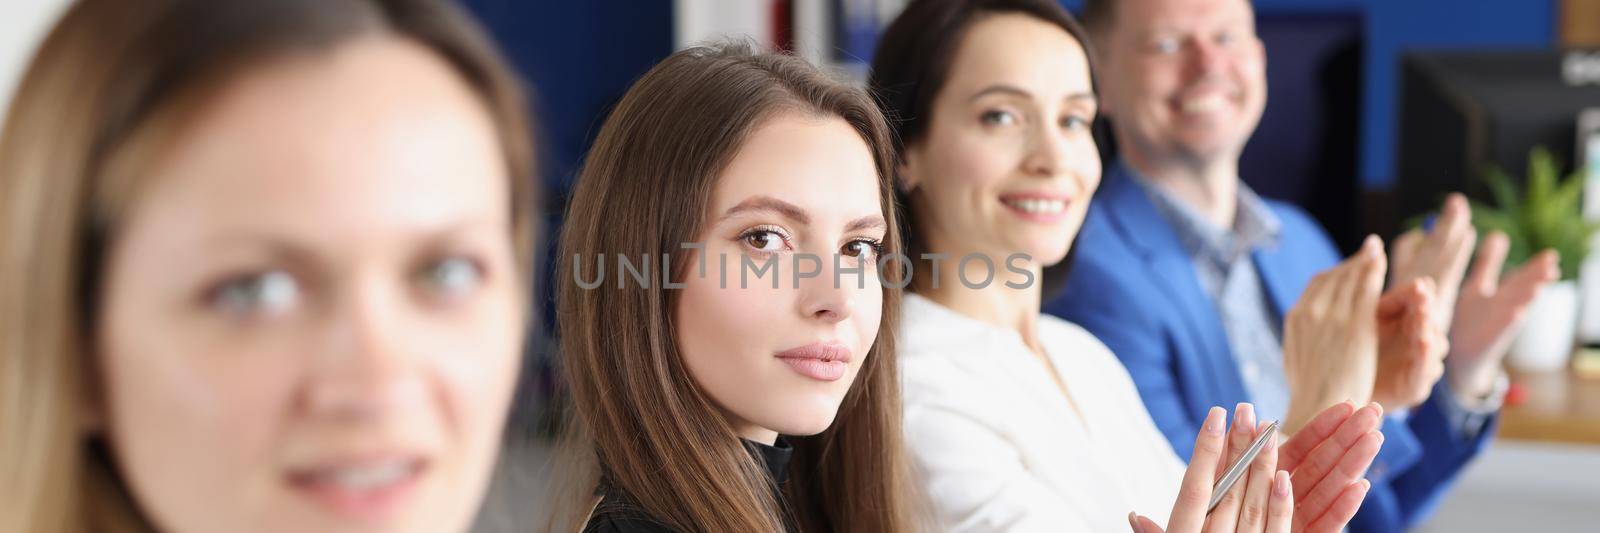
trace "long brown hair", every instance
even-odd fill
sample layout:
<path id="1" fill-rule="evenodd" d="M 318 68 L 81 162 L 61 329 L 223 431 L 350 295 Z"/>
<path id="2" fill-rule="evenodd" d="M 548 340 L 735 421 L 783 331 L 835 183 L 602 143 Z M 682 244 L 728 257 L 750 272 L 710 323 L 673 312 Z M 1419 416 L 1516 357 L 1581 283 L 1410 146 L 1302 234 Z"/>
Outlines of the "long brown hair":
<path id="1" fill-rule="evenodd" d="M 92 337 L 103 252 L 116 237 L 119 210 L 135 199 L 131 183 L 142 170 L 137 163 L 160 149 L 181 122 L 230 77 L 283 56 L 324 52 L 359 36 L 389 36 L 414 41 L 437 53 L 467 82 L 495 121 L 512 186 L 513 233 L 527 286 L 533 246 L 533 153 L 523 92 L 491 43 L 469 18 L 449 4 L 427 0 L 84 0 L 71 7 L 46 38 L 21 81 L 0 136 L 0 479 L 0 533 L 150 529 L 119 479 L 103 439 L 85 434 L 78 421 L 97 391 Z"/>
<path id="2" fill-rule="evenodd" d="M 801 530 L 880 533 L 910 530 L 909 489 L 900 423 L 900 402 L 893 333 L 898 320 L 899 291 L 885 287 L 882 319 L 874 343 L 832 426 L 816 436 L 789 438 L 795 449 L 783 502 L 772 501 L 767 477 L 707 396 L 695 386 L 678 350 L 672 315 L 679 296 L 658 282 L 645 287 L 581 289 L 574 283 L 574 261 L 600 256 L 672 257 L 673 280 L 685 279 L 691 260 L 679 244 L 696 241 L 703 228 L 716 179 L 752 133 L 780 111 L 844 119 L 872 149 L 878 169 L 881 207 L 890 227 L 884 245 L 898 251 L 890 177 L 892 158 L 888 129 L 866 93 L 830 79 L 804 61 L 791 56 L 753 52 L 751 45 L 735 43 L 682 50 L 655 66 L 630 89 L 602 127 L 574 190 L 560 246 L 557 313 L 564 369 L 575 409 L 568 449 L 602 468 L 609 486 L 622 491 L 653 518 L 681 531 L 748 532 L 784 530 L 786 506 Z M 594 464 L 585 483 L 574 488 L 580 495 L 593 493 Z M 886 280 L 898 280 L 899 266 L 884 269 Z M 568 503 L 565 510 L 582 514 L 590 509 Z"/>

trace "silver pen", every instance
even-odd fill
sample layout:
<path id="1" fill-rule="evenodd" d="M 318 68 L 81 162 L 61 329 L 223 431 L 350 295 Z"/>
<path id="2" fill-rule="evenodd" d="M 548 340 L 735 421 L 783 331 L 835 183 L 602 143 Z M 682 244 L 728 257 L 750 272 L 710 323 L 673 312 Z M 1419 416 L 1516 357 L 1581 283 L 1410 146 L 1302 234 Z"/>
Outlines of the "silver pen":
<path id="1" fill-rule="evenodd" d="M 1207 512 L 1208 513 L 1218 505 L 1222 498 L 1243 475 L 1247 470 L 1249 466 L 1264 447 L 1269 437 L 1276 433 L 1278 422 L 1273 420 L 1261 433 L 1240 457 L 1235 462 L 1231 464 L 1222 477 L 1214 486 Z"/>

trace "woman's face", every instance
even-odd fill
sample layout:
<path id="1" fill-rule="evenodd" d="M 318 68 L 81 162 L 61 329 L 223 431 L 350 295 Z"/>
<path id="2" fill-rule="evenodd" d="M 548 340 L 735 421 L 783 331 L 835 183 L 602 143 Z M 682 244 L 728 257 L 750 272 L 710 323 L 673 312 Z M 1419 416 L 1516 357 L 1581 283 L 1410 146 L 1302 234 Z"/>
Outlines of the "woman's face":
<path id="1" fill-rule="evenodd" d="M 327 53 L 266 64 L 234 80 L 180 131 L 177 141 L 153 165 L 114 235 L 96 340 L 103 393 L 103 429 L 141 510 L 164 531 L 461 531 L 473 518 L 493 463 L 518 364 L 523 314 L 511 233 L 509 176 L 488 111 L 444 62 L 410 41 L 374 37 L 353 41 Z"/>
<path id="2" fill-rule="evenodd" d="M 876 271 L 877 250 L 887 231 L 880 203 L 879 176 L 871 152 L 860 134 L 840 118 L 782 114 L 769 120 L 752 134 L 717 181 L 700 242 L 704 243 L 705 276 L 691 266 L 675 312 L 678 347 L 692 376 L 744 438 L 771 443 L 776 434 L 812 435 L 828 428 L 877 336 L 884 291 Z M 769 259 L 777 266 L 757 277 L 756 273 Z M 858 267 L 862 272 L 837 272 Z"/>
<path id="3" fill-rule="evenodd" d="M 923 139 L 905 148 L 903 175 L 920 228 L 932 251 L 946 253 L 986 253 L 998 265 L 1011 253 L 1027 253 L 1040 266 L 1062 261 L 1083 221 L 1090 198 L 1099 182 L 1102 167 L 1089 129 L 1097 107 L 1083 46 L 1058 26 L 1022 14 L 997 14 L 972 23 L 954 57 L 946 81 L 933 102 L 930 122 Z"/>

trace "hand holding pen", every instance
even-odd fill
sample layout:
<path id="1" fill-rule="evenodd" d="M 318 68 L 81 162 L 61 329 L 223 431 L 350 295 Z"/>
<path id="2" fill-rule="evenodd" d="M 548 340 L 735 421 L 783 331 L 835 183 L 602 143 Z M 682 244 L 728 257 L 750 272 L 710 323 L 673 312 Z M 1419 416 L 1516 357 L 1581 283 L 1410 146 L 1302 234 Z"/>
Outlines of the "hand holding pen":
<path id="1" fill-rule="evenodd" d="M 1381 408 L 1374 404 L 1358 409 L 1348 403 L 1339 403 L 1321 412 L 1279 447 L 1275 423 L 1257 425 L 1251 404 L 1237 406 L 1232 431 L 1224 430 L 1225 409 L 1213 407 L 1196 439 L 1196 446 L 1165 531 L 1189 533 L 1208 532 L 1302 532 L 1333 533 L 1341 530 L 1354 515 L 1370 485 L 1362 478 L 1383 440 L 1377 429 L 1381 419 Z M 1130 513 L 1130 523 L 1135 533 L 1163 533 L 1153 520 Z"/>

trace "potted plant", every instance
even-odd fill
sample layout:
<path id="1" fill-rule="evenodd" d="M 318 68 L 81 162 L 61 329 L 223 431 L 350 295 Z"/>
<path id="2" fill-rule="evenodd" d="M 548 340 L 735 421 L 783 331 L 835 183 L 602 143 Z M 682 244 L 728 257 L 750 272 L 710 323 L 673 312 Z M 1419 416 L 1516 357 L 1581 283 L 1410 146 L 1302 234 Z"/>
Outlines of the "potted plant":
<path id="1" fill-rule="evenodd" d="M 1559 369 L 1567 363 L 1575 341 L 1578 311 L 1578 286 L 1576 281 L 1580 265 L 1589 252 L 1591 239 L 1600 224 L 1584 220 L 1580 209 L 1585 177 L 1579 172 L 1562 179 L 1559 174 L 1559 166 L 1548 149 L 1537 147 L 1530 152 L 1525 187 L 1520 192 L 1504 171 L 1492 166 L 1485 171 L 1484 180 L 1494 199 L 1496 207 L 1473 201 L 1472 219 L 1481 236 L 1498 229 L 1510 238 L 1505 268 L 1510 269 L 1525 263 L 1535 254 L 1546 249 L 1554 249 L 1559 255 L 1561 280 L 1546 287 L 1530 306 L 1523 328 L 1513 343 L 1509 357 L 1512 366 L 1524 371 L 1546 371 Z"/>

